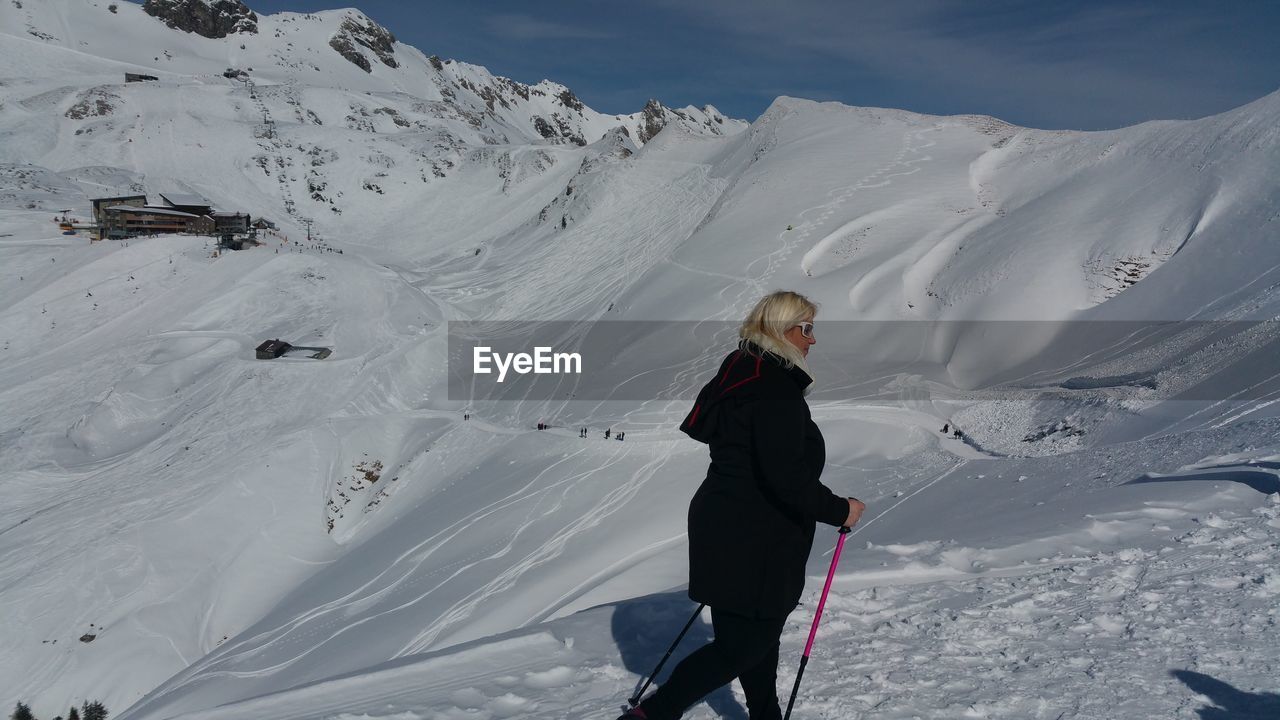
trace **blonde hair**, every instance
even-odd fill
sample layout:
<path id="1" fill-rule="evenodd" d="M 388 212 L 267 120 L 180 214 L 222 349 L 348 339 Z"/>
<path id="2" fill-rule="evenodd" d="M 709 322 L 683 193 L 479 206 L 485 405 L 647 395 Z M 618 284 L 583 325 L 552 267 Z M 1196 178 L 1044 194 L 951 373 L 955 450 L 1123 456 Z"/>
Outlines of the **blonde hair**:
<path id="1" fill-rule="evenodd" d="M 803 353 L 785 338 L 785 332 L 804 321 L 812 321 L 816 315 L 818 308 L 816 304 L 804 296 L 791 291 L 779 290 L 771 293 L 760 299 L 742 323 L 739 330 L 740 348 L 745 349 L 748 342 L 779 357 L 787 369 L 798 365 L 808 373 L 808 368 Z"/>

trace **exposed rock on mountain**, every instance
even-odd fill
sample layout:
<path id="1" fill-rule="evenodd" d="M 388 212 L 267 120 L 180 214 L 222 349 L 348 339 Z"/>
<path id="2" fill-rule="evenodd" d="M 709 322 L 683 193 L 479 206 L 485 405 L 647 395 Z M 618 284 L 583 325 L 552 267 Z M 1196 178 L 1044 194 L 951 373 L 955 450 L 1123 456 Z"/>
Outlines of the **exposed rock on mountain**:
<path id="1" fill-rule="evenodd" d="M 257 34 L 258 30 L 258 16 L 240 0 L 147 0 L 142 7 L 145 12 L 164 21 L 169 27 L 211 38 L 222 38 L 235 33 Z"/>
<path id="2" fill-rule="evenodd" d="M 82 120 L 89 117 L 110 115 L 116 107 L 113 103 L 118 103 L 121 98 L 102 87 L 95 87 L 81 95 L 80 100 L 65 112 L 65 117 L 75 120 Z"/>
<path id="3" fill-rule="evenodd" d="M 368 72 L 373 71 L 370 62 L 357 47 L 362 47 L 371 51 L 384 65 L 396 69 L 399 65 L 394 56 L 394 45 L 396 41 L 392 33 L 363 15 L 349 15 L 343 21 L 338 30 L 329 41 L 330 46 L 348 60 Z"/>
<path id="4" fill-rule="evenodd" d="M 602 156 L 609 156 L 621 159 L 631 156 L 638 150 L 630 136 L 630 132 L 624 127 L 619 127 L 611 130 L 607 133 L 600 140 L 593 143 L 593 147 L 598 148 Z"/>
<path id="5" fill-rule="evenodd" d="M 638 139 L 641 144 L 648 142 L 669 124 L 676 124 L 690 131 L 714 135 L 726 134 L 731 131 L 724 127 L 725 119 L 713 106 L 705 106 L 700 111 L 691 107 L 684 110 L 667 108 L 655 99 L 650 99 L 639 115 Z"/>
<path id="6" fill-rule="evenodd" d="M 583 111 L 585 105 L 570 90 L 566 89 L 557 96 L 566 107 L 579 112 Z"/>
<path id="7" fill-rule="evenodd" d="M 640 142 L 647 142 L 665 127 L 666 119 L 663 105 L 655 99 L 650 99 L 641 112 L 639 135 Z"/>

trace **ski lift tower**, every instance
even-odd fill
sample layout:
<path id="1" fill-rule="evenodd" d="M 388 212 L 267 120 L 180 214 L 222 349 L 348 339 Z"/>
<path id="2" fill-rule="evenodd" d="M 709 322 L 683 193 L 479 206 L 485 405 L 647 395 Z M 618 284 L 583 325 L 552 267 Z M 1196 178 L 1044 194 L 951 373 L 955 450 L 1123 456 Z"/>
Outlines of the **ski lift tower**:
<path id="1" fill-rule="evenodd" d="M 306 226 L 307 230 L 307 242 L 310 243 L 312 239 L 311 228 L 313 221 L 312 219 L 302 218 L 299 220 Z"/>

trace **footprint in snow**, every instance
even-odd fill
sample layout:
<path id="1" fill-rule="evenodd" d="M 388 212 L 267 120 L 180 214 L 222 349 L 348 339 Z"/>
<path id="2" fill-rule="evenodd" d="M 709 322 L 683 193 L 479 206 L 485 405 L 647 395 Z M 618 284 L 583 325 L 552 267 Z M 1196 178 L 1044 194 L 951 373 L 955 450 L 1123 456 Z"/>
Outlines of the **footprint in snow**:
<path id="1" fill-rule="evenodd" d="M 537 708 L 536 704 L 523 697 L 511 693 L 507 693 L 499 697 L 493 699 L 485 705 L 484 710 L 490 713 L 492 717 L 497 718 L 519 717 Z"/>
<path id="2" fill-rule="evenodd" d="M 482 708 L 489 699 L 484 693 L 473 687 L 468 687 L 456 691 L 450 695 L 450 702 L 461 709 L 476 710 Z"/>
<path id="3" fill-rule="evenodd" d="M 566 666 L 558 666 L 545 671 L 536 671 L 527 673 L 523 681 L 524 686 L 533 689 L 549 689 L 569 685 L 574 679 L 574 671 Z"/>

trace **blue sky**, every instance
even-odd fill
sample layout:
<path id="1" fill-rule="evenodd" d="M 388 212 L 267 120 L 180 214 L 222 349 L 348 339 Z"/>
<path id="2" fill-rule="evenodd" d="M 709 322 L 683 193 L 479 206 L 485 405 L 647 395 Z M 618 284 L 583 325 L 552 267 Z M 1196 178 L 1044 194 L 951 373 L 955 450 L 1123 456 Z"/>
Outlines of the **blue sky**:
<path id="1" fill-rule="evenodd" d="M 566 84 L 586 103 L 602 113 L 636 113 L 651 96 L 670 106 L 713 104 L 729 116 L 754 120 L 778 94 L 940 114 L 981 113 L 1035 128 L 1104 129 L 1155 119 L 1196 118 L 1228 110 L 1280 89 L 1280 0 L 1129 2 L 990 0 L 807 1 L 803 0 L 640 0 L 628 3 L 580 0 L 550 0 L 542 3 L 465 0 L 246 0 L 256 12 L 305 11 L 354 6 L 424 52 L 484 66 L 496 74 L 531 84 L 545 78 Z"/>

